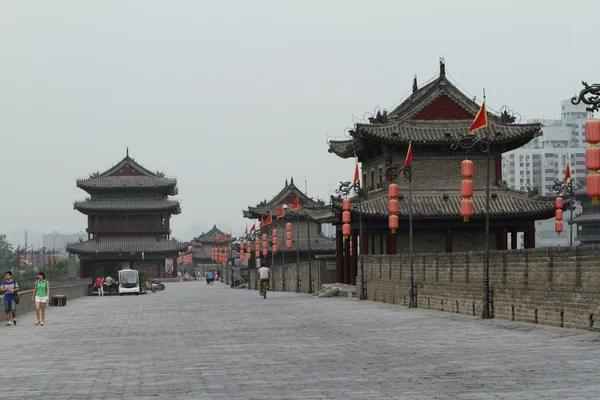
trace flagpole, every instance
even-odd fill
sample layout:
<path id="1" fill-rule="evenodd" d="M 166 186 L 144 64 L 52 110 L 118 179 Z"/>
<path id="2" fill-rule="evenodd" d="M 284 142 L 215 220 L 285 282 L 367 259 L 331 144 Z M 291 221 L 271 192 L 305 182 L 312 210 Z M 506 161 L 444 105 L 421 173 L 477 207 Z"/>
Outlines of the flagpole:
<path id="1" fill-rule="evenodd" d="M 412 197 L 412 166 L 408 166 L 404 172 L 404 176 L 408 179 L 409 193 L 409 247 L 410 269 L 410 288 L 409 293 L 410 299 L 409 304 L 409 308 L 415 308 L 416 304 L 414 292 L 414 267 L 413 244 L 413 220 Z"/>

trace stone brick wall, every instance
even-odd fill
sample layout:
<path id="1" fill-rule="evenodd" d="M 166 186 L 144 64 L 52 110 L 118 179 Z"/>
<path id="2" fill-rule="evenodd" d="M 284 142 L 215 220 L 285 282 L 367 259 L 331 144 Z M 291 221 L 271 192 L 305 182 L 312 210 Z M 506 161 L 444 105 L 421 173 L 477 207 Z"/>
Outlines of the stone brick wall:
<path id="1" fill-rule="evenodd" d="M 81 281 L 77 280 L 72 282 L 58 284 L 55 286 L 50 283 L 51 296 L 64 295 L 67 299 L 67 307 L 69 302 L 79 297 L 86 296 L 87 292 L 87 281 Z M 20 301 L 17 307 L 17 313 L 21 313 L 29 311 L 35 310 L 35 304 L 32 300 L 32 290 L 26 290 L 18 293 Z M 0 299 L 2 299 L 1 295 Z"/>
<path id="2" fill-rule="evenodd" d="M 492 251 L 490 257 L 490 278 L 491 298 L 494 316 L 503 319 L 582 329 L 598 329 L 600 325 L 600 282 L 599 265 L 600 247 L 580 247 L 573 248 L 546 248 L 500 251 Z M 463 252 L 465 253 L 415 254 L 413 265 L 418 307 L 477 316 L 481 314 L 483 299 L 483 272 L 485 252 Z M 407 305 L 410 273 L 409 256 L 404 254 L 391 256 L 364 256 L 364 268 L 367 299 L 387 303 Z M 360 286 L 361 278 L 360 271 L 357 280 Z"/>

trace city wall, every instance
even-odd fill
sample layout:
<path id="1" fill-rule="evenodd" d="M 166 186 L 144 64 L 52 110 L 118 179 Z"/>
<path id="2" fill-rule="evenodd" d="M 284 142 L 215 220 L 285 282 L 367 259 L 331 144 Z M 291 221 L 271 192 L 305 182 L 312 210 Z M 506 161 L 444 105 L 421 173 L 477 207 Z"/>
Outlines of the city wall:
<path id="1" fill-rule="evenodd" d="M 573 248 L 542 248 L 491 252 L 489 273 L 493 314 L 495 318 L 564 327 L 596 330 L 600 328 L 600 282 L 599 265 L 600 247 L 580 247 Z M 413 265 L 415 287 L 418 307 L 475 316 L 480 316 L 483 303 L 483 272 L 485 252 L 467 252 L 461 253 L 415 254 Z M 408 255 L 364 256 L 365 285 L 368 299 L 380 302 L 407 305 L 409 297 L 410 264 Z M 361 285 L 360 266 L 357 281 Z"/>

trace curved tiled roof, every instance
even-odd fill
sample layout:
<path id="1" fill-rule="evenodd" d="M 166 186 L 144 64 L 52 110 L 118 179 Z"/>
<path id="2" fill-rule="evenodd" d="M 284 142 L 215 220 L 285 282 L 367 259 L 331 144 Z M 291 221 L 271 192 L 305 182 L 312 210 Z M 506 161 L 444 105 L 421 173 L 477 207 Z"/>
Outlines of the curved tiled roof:
<path id="1" fill-rule="evenodd" d="M 296 195 L 300 200 L 300 205 L 303 207 L 310 207 L 319 206 L 319 204 L 296 187 L 292 180 L 288 185 L 286 181 L 285 187 L 268 202 L 263 205 L 253 207 L 249 205 L 247 210 L 243 210 L 244 217 L 252 219 L 259 218 L 262 216 L 267 216 L 269 212 L 272 214 L 274 219 L 279 209 L 282 205 L 286 197 L 290 195 Z"/>
<path id="2" fill-rule="evenodd" d="M 92 200 L 88 199 L 83 201 L 78 201 L 74 203 L 74 209 L 84 212 L 121 211 L 155 211 L 170 210 L 174 214 L 179 214 L 181 210 L 179 202 L 174 200 L 138 199 L 124 199 L 102 200 Z"/>
<path id="3" fill-rule="evenodd" d="M 555 213 L 554 199 L 540 199 L 530 198 L 525 194 L 507 189 L 499 189 L 493 188 L 490 195 L 490 219 L 527 218 L 544 219 L 551 218 Z M 459 191 L 454 192 L 444 191 L 414 191 L 413 196 L 413 219 L 460 219 L 460 202 L 462 198 Z M 377 219 L 387 219 L 389 215 L 388 208 L 388 198 L 387 193 L 382 192 L 379 196 L 362 201 L 363 215 Z M 473 197 L 474 203 L 472 219 L 485 219 L 485 190 L 476 190 Z M 398 215 L 400 219 L 408 220 L 408 196 L 399 198 L 400 211 Z M 357 199 L 352 199 L 352 212 L 359 212 L 359 204 Z M 341 211 L 341 201 L 337 200 L 333 205 Z"/>
<path id="4" fill-rule="evenodd" d="M 167 178 L 143 176 L 110 176 L 106 177 L 96 177 L 81 179 L 77 180 L 77 187 L 84 189 L 121 189 L 125 188 L 136 189 L 154 189 L 167 188 L 176 186 L 177 182 L 175 179 Z"/>
<path id="5" fill-rule="evenodd" d="M 90 254 L 122 254 L 126 255 L 132 253 L 176 253 L 188 250 L 188 243 L 162 239 L 158 241 L 155 237 L 100 237 L 97 243 L 95 239 L 86 241 L 70 243 L 66 246 L 66 250 L 70 253 L 83 255 Z"/>

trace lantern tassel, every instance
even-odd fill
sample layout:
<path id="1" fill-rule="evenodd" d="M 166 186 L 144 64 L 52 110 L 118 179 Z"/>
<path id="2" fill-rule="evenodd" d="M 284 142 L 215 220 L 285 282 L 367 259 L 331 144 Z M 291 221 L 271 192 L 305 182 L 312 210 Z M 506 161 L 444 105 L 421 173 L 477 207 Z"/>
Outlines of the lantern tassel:
<path id="1" fill-rule="evenodd" d="M 598 197 L 593 197 L 591 203 L 595 205 L 597 205 L 599 202 Z"/>
<path id="2" fill-rule="evenodd" d="M 470 218 L 465 216 L 463 220 L 463 222 L 466 222 L 464 223 L 468 222 L 469 219 Z"/>

